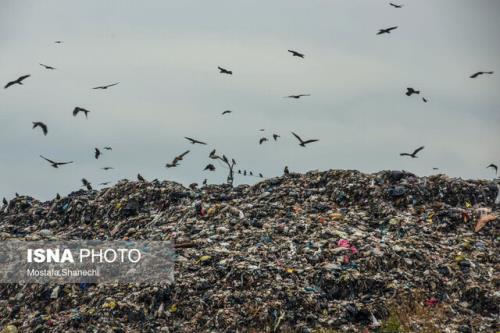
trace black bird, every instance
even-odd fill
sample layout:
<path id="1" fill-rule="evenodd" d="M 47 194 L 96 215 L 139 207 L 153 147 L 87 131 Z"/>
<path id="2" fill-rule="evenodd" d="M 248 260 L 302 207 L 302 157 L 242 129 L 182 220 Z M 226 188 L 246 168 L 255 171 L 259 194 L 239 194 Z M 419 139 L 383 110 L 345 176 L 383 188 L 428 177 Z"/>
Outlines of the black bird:
<path id="1" fill-rule="evenodd" d="M 88 118 L 88 114 L 90 111 L 80 107 L 75 107 L 73 111 L 73 116 L 78 116 L 76 115 L 80 112 L 83 112 L 84 113 L 86 118 Z"/>
<path id="2" fill-rule="evenodd" d="M 60 40 L 59 40 L 58 40 L 53 43 L 60 44 L 64 42 Z"/>
<path id="3" fill-rule="evenodd" d="M 24 75 L 13 81 L 8 82 L 4 87 L 4 89 L 6 89 L 11 86 L 15 84 L 23 85 L 22 81 L 31 76 L 28 73 L 28 75 Z"/>
<path id="4" fill-rule="evenodd" d="M 296 133 L 292 132 L 292 133 L 299 141 L 300 142 L 299 145 L 303 147 L 306 147 L 307 144 L 319 141 L 318 139 L 313 139 L 305 140 L 305 141 L 300 138 Z"/>
<path id="5" fill-rule="evenodd" d="M 289 174 L 289 170 L 287 166 L 285 166 L 284 170 L 284 174 L 287 175 Z"/>
<path id="6" fill-rule="evenodd" d="M 46 69 L 50 70 L 54 70 L 57 69 L 51 66 L 40 63 L 39 65 L 45 68 Z"/>
<path id="7" fill-rule="evenodd" d="M 253 172 L 251 170 L 249 173 L 250 176 L 253 176 Z"/>
<path id="8" fill-rule="evenodd" d="M 99 86 L 92 88 L 93 89 L 101 89 L 103 90 L 108 89 L 108 88 L 119 84 L 119 82 L 115 83 L 107 85 Z"/>
<path id="9" fill-rule="evenodd" d="M 191 183 L 189 186 L 190 189 L 194 191 L 195 190 L 197 189 L 198 185 L 197 183 Z"/>
<path id="10" fill-rule="evenodd" d="M 264 137 L 260 139 L 259 142 L 260 145 L 264 142 L 268 141 L 268 139 Z"/>
<path id="11" fill-rule="evenodd" d="M 273 134 L 273 138 L 276 142 L 277 140 L 277 139 L 281 136 L 277 134 Z"/>
<path id="12" fill-rule="evenodd" d="M 81 180 L 84 187 L 86 187 L 88 191 L 92 190 L 92 188 L 91 183 L 84 178 L 81 179 Z"/>
<path id="13" fill-rule="evenodd" d="M 233 73 L 232 71 L 225 69 L 221 67 L 218 67 L 219 70 L 221 74 L 225 74 L 232 75 Z"/>
<path id="14" fill-rule="evenodd" d="M 477 72 L 471 75 L 470 78 L 476 78 L 481 75 L 488 74 L 494 74 L 494 72 L 492 71 L 481 71 Z"/>
<path id="15" fill-rule="evenodd" d="M 292 55 L 297 57 L 304 58 L 305 55 L 296 51 L 292 50 L 288 50 L 288 53 L 289 51 Z"/>
<path id="16" fill-rule="evenodd" d="M 427 103 L 429 101 L 424 97 L 422 98 L 423 102 Z"/>
<path id="17" fill-rule="evenodd" d="M 189 137 L 185 137 L 186 140 L 187 138 L 188 142 L 189 140 L 191 144 L 197 144 L 206 145 L 206 143 L 195 139 Z"/>
<path id="18" fill-rule="evenodd" d="M 488 165 L 487 168 L 491 168 L 495 170 L 495 174 L 497 174 L 498 170 L 498 166 L 492 163 L 493 164 Z"/>
<path id="19" fill-rule="evenodd" d="M 42 130 L 44 135 L 47 135 L 48 131 L 47 125 L 41 122 L 31 122 L 33 123 L 33 127 L 31 128 L 35 129 L 36 127 L 40 127 Z"/>
<path id="20" fill-rule="evenodd" d="M 211 171 L 215 171 L 215 166 L 212 164 L 208 164 L 204 169 L 204 171 L 207 170 Z"/>
<path id="21" fill-rule="evenodd" d="M 285 96 L 285 98 L 291 98 L 298 99 L 302 97 L 308 96 L 312 96 L 309 94 L 300 94 L 296 95 L 293 95 Z"/>
<path id="22" fill-rule="evenodd" d="M 222 115 L 228 114 L 233 112 L 230 110 L 226 110 L 222 112 Z"/>
<path id="23" fill-rule="evenodd" d="M 107 181 L 109 182 L 103 182 L 98 185 L 100 185 L 105 186 L 111 183 L 112 182 Z"/>
<path id="24" fill-rule="evenodd" d="M 259 173 L 259 177 L 262 178 L 263 178 L 263 177 L 262 173 Z"/>
<path id="25" fill-rule="evenodd" d="M 60 194 L 58 192 L 56 195 L 56 200 L 60 200 L 61 198 Z"/>
<path id="26" fill-rule="evenodd" d="M 102 148 L 105 150 L 111 151 L 113 149 L 111 148 L 113 147 L 107 146 Z"/>
<path id="27" fill-rule="evenodd" d="M 403 6 L 404 5 L 399 5 L 392 3 L 390 3 L 390 7 L 391 6 L 395 8 L 402 8 Z"/>
<path id="28" fill-rule="evenodd" d="M 207 179 L 206 178 L 204 179 L 202 184 L 205 186 L 207 185 Z"/>
<path id="29" fill-rule="evenodd" d="M 4 205 L 8 205 L 8 202 L 4 196 L 2 203 L 3 202 Z"/>
<path id="30" fill-rule="evenodd" d="M 101 151 L 97 148 L 95 148 L 95 155 L 94 153 L 95 159 L 98 159 L 101 154 Z"/>
<path id="31" fill-rule="evenodd" d="M 57 168 L 62 165 L 64 165 L 68 164 L 73 163 L 73 161 L 65 162 L 56 162 L 49 159 L 41 155 L 40 156 L 41 158 L 47 161 L 51 164 L 52 167 Z"/>
<path id="32" fill-rule="evenodd" d="M 247 175 L 247 171 L 245 170 L 244 169 L 243 175 L 246 176 Z"/>
<path id="33" fill-rule="evenodd" d="M 112 167 L 104 167 L 100 169 L 104 170 L 106 170 L 104 171 L 115 169 Z"/>
<path id="34" fill-rule="evenodd" d="M 415 90 L 414 88 L 409 87 L 408 86 L 407 91 L 405 94 L 408 96 L 410 96 L 414 94 L 420 94 L 420 91 L 419 90 Z"/>
<path id="35" fill-rule="evenodd" d="M 424 146 L 420 146 L 422 147 L 417 148 L 414 152 L 410 154 L 411 153 L 400 153 L 400 156 L 409 156 L 413 158 L 417 158 L 417 153 L 424 149 Z"/>
<path id="36" fill-rule="evenodd" d="M 392 30 L 394 30 L 398 28 L 397 26 L 393 26 L 395 27 L 391 27 L 386 29 L 379 29 L 379 33 L 378 31 L 377 35 L 386 34 L 390 34 Z"/>
<path id="37" fill-rule="evenodd" d="M 138 181 L 145 182 L 145 180 L 138 172 L 137 177 Z"/>
<path id="38" fill-rule="evenodd" d="M 177 167 L 179 161 L 183 160 L 184 156 L 188 154 L 190 152 L 189 150 L 175 157 L 171 163 L 167 163 L 166 166 L 168 168 Z"/>
<path id="39" fill-rule="evenodd" d="M 240 173 L 241 175 L 241 170 L 240 169 L 237 171 L 239 175 Z"/>

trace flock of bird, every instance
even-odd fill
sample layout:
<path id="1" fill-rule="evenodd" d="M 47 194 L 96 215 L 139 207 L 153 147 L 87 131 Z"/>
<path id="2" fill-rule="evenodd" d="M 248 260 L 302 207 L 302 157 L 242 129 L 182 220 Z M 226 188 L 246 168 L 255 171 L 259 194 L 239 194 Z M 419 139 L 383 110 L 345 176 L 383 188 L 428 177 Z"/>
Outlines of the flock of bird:
<path id="1" fill-rule="evenodd" d="M 237 164 L 233 158 L 230 162 L 226 155 L 218 156 L 215 149 L 209 153 L 209 158 L 213 160 L 220 160 L 230 168 L 232 178 L 232 167 Z M 178 167 L 180 162 L 191 152 L 187 150 L 177 156 L 175 156 L 171 162 L 165 164 L 165 168 L 171 168 Z M 27 74 L 7 83 L 3 88 L 6 89 L 16 85 L 23 85 L 26 79 L 30 78 L 31 74 Z M 291 133 L 298 141 L 299 146 L 304 147 L 312 143 L 320 141 L 317 139 L 304 139 L 292 131 Z M 74 161 L 58 162 L 41 155 L 39 156 L 54 168 L 73 163 Z M 48 126 L 44 123 L 39 121 L 35 121 L 31 124 L 33 129 L 40 128 L 44 136 L 48 134 Z M 87 120 L 90 111 L 82 107 L 77 106 L 72 110 L 72 115 L 75 117 L 82 113 Z M 405 157 L 418 158 L 417 154 L 423 150 L 425 146 L 421 146 L 410 153 L 400 153 L 400 156 Z M 399 26 L 393 26 L 388 28 L 379 29 L 377 35 L 391 34 Z M 494 71 L 479 71 L 470 75 L 471 80 L 483 75 L 493 75 Z M 405 95 L 409 97 L 413 95 L 420 95 L 421 91 L 411 87 L 407 87 Z M 116 86 L 120 83 L 118 82 L 110 84 L 102 85 L 91 88 L 97 90 L 104 90 Z M 207 145 L 207 143 L 190 137 L 185 137 L 186 140 L 193 145 Z M 293 94 L 283 97 L 297 100 L 301 98 L 311 96 L 311 94 Z M 288 52 L 294 57 L 305 59 L 305 54 L 295 50 L 288 50 Z M 219 73 L 225 75 L 233 75 L 233 71 L 220 66 L 218 66 Z M 253 171 L 242 170 L 238 170 L 237 173 L 244 176 L 254 176 Z M 216 171 L 215 164 L 210 163 L 205 166 L 204 171 Z M 92 184 L 83 177 L 82 183 L 88 190 L 92 190 Z M 94 148 L 94 156 L 96 160 L 103 154 L 100 148 Z M 39 65 L 48 70 L 57 70 L 52 66 L 40 63 Z M 259 138 L 259 146 L 270 140 L 266 137 Z M 491 168 L 497 174 L 498 166 L 492 163 L 486 167 Z M 402 4 L 389 3 L 389 5 L 397 9 L 403 8 Z M 274 141 L 277 141 L 280 135 L 273 132 L 272 136 Z M 227 115 L 233 112 L 230 110 L 224 110 L 221 115 Z M 115 168 L 107 166 L 100 168 L 106 171 Z M 139 173 L 137 177 L 139 181 L 146 181 Z M 112 147 L 107 146 L 101 149 L 111 151 Z M 423 102 L 427 103 L 429 99 L 422 97 Z M 63 41 L 58 40 L 53 43 L 62 44 Z M 111 182 L 104 182 L 99 185 L 107 185 Z M 258 173 L 258 177 L 264 178 L 262 173 Z M 285 167 L 284 172 L 288 174 L 288 167 Z M 207 182 L 206 178 L 203 182 L 205 186 Z M 2 200 L 5 204 L 6 199 Z"/>

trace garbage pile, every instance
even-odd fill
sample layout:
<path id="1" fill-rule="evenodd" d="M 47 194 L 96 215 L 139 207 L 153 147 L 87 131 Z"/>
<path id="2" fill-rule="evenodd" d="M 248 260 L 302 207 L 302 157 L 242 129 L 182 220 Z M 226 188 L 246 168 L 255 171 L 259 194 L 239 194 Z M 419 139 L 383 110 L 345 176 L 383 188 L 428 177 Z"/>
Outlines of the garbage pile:
<path id="1" fill-rule="evenodd" d="M 170 181 L 137 182 L 124 180 L 112 187 L 98 191 L 79 191 L 62 198 L 43 202 L 24 196 L 15 197 L 0 211 L 0 240 L 143 239 L 176 241 L 175 283 L 167 285 L 21 284 L 0 284 L 0 332 L 258 332 L 497 332 L 500 299 L 498 248 L 499 185 L 493 181 L 455 179 L 442 175 L 419 177 L 403 171 L 385 171 L 373 174 L 333 170 L 290 175 L 266 180 L 252 186 L 212 185 L 188 188 Z"/>

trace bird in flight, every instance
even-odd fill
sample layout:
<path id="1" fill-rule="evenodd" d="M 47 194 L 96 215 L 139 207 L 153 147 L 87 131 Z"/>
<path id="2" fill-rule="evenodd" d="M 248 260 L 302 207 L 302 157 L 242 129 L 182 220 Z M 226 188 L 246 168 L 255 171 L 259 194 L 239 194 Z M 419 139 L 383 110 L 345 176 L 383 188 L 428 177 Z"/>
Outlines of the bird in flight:
<path id="1" fill-rule="evenodd" d="M 22 85 L 23 83 L 21 82 L 32 75 L 27 74 L 29 75 L 24 75 L 13 81 L 8 82 L 4 87 L 4 89 L 6 89 L 11 86 L 15 84 L 17 84 Z"/>
<path id="2" fill-rule="evenodd" d="M 292 132 L 292 133 L 299 141 L 300 142 L 299 145 L 303 147 L 306 147 L 307 144 L 319 141 L 318 139 L 312 139 L 306 140 L 302 140 L 296 133 Z"/>
<path id="3" fill-rule="evenodd" d="M 137 177 L 138 181 L 145 182 L 145 178 L 144 180 L 143 176 L 141 176 L 138 172 Z"/>
<path id="4" fill-rule="evenodd" d="M 494 74 L 494 72 L 492 71 L 481 71 L 477 72 L 471 75 L 470 78 L 476 78 L 481 75 L 488 74 Z"/>
<path id="5" fill-rule="evenodd" d="M 222 112 L 222 115 L 228 114 L 233 112 L 230 110 L 226 110 Z"/>
<path id="6" fill-rule="evenodd" d="M 491 169 L 495 170 L 495 174 L 497 174 L 498 170 L 498 166 L 492 163 L 493 164 L 488 165 L 487 168 L 493 168 Z"/>
<path id="7" fill-rule="evenodd" d="M 31 122 L 33 123 L 33 127 L 31 128 L 35 129 L 36 127 L 40 127 L 42 130 L 44 135 L 47 135 L 48 131 L 48 129 L 47 125 L 41 122 Z"/>
<path id="8" fill-rule="evenodd" d="M 183 160 L 184 156 L 188 154 L 190 151 L 188 150 L 183 153 L 175 157 L 171 163 L 167 163 L 166 166 L 167 168 L 176 167 L 178 166 L 178 162 L 182 160 Z"/>
<path id="9" fill-rule="evenodd" d="M 414 89 L 414 88 L 409 87 L 408 86 L 407 91 L 405 94 L 408 96 L 410 96 L 414 94 L 420 94 L 420 91 Z"/>
<path id="10" fill-rule="evenodd" d="M 60 40 L 59 40 L 58 40 L 53 43 L 60 44 L 64 42 Z"/>
<path id="11" fill-rule="evenodd" d="M 263 178 L 263 174 L 261 173 L 259 173 L 259 177 L 262 178 Z"/>
<path id="12" fill-rule="evenodd" d="M 101 168 L 101 169 L 106 171 L 114 169 L 113 167 L 105 167 Z"/>
<path id="13" fill-rule="evenodd" d="M 73 163 L 73 161 L 65 162 L 56 162 L 49 159 L 41 155 L 40 156 L 41 158 L 47 161 L 51 164 L 52 167 L 57 168 L 62 165 L 64 165 L 68 164 Z"/>
<path id="14" fill-rule="evenodd" d="M 105 186 L 111 183 L 112 182 L 107 181 L 109 182 L 103 182 L 98 185 L 100 185 Z"/>
<path id="15" fill-rule="evenodd" d="M 305 55 L 296 51 L 292 50 L 288 50 L 288 52 L 290 52 L 294 57 L 298 57 L 303 58 L 305 57 Z"/>
<path id="16" fill-rule="evenodd" d="M 273 138 L 276 142 L 277 140 L 277 139 L 281 136 L 277 134 L 273 134 Z"/>
<path id="17" fill-rule="evenodd" d="M 95 154 L 94 152 L 95 159 L 98 159 L 101 154 L 102 154 L 100 150 L 97 148 L 95 148 Z"/>
<path id="18" fill-rule="evenodd" d="M 379 29 L 379 33 L 378 31 L 377 35 L 386 34 L 390 34 L 392 30 L 394 30 L 398 28 L 399 27 L 395 26 L 393 27 L 392 27 L 384 29 Z"/>
<path id="19" fill-rule="evenodd" d="M 220 158 L 216 155 L 216 149 L 214 149 L 210 152 L 209 157 L 209 158 L 214 159 Z"/>
<path id="20" fill-rule="evenodd" d="M 81 181 L 84 187 L 86 187 L 88 191 L 92 190 L 92 187 L 90 182 L 84 178 L 82 178 Z"/>
<path id="21" fill-rule="evenodd" d="M 206 145 L 206 143 L 195 139 L 189 137 L 185 137 L 186 140 L 187 138 L 188 142 L 189 140 L 191 144 L 197 144 Z"/>
<path id="22" fill-rule="evenodd" d="M 103 90 L 108 89 L 108 88 L 119 84 L 119 82 L 115 83 L 107 85 L 99 86 L 92 88 L 93 89 L 99 89 Z"/>
<path id="23" fill-rule="evenodd" d="M 215 167 L 213 164 L 208 164 L 204 169 L 204 171 L 208 170 L 211 171 L 215 171 L 216 168 Z"/>
<path id="24" fill-rule="evenodd" d="M 417 158 L 417 154 L 422 150 L 424 149 L 424 146 L 420 146 L 422 147 L 417 148 L 414 152 L 410 154 L 411 153 L 400 153 L 400 156 L 409 156 L 413 158 Z"/>
<path id="25" fill-rule="evenodd" d="M 107 146 L 102 148 L 105 150 L 111 151 L 113 149 L 111 148 L 113 147 Z"/>
<path id="26" fill-rule="evenodd" d="M 393 4 L 395 3 L 390 3 L 390 7 L 391 6 L 395 8 L 402 8 L 403 6 L 404 5 Z"/>
<path id="27" fill-rule="evenodd" d="M 296 95 L 293 95 L 285 96 L 285 98 L 291 98 L 298 99 L 302 97 L 308 96 L 312 96 L 309 94 L 300 94 Z"/>
<path id="28" fill-rule="evenodd" d="M 259 142 L 260 145 L 265 142 L 269 140 L 268 139 L 264 137 L 260 139 Z"/>
<path id="29" fill-rule="evenodd" d="M 219 70 L 221 74 L 225 74 L 232 75 L 233 73 L 233 72 L 224 68 L 220 67 L 218 67 Z"/>
<path id="30" fill-rule="evenodd" d="M 428 101 L 424 96 L 422 99 L 424 103 L 427 103 Z"/>
<path id="31" fill-rule="evenodd" d="M 56 68 L 51 66 L 40 63 L 39 65 L 45 68 L 46 69 L 51 70 L 55 70 Z"/>
<path id="32" fill-rule="evenodd" d="M 83 112 L 84 113 L 86 118 L 88 118 L 88 114 L 90 111 L 80 107 L 75 107 L 73 111 L 73 116 L 78 116 L 76 115 L 80 112 Z"/>

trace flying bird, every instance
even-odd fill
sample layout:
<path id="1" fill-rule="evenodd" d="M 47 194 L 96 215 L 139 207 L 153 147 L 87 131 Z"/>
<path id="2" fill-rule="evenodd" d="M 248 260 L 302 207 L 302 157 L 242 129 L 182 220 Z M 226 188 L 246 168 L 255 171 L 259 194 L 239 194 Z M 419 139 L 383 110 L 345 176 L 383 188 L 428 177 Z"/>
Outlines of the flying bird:
<path id="1" fill-rule="evenodd" d="M 261 173 L 259 173 L 259 177 L 262 178 L 263 178 L 263 174 Z"/>
<path id="2" fill-rule="evenodd" d="M 414 94 L 420 94 L 420 91 L 419 90 L 415 90 L 414 88 L 409 87 L 408 86 L 407 91 L 405 94 L 408 96 L 410 96 Z"/>
<path id="3" fill-rule="evenodd" d="M 214 149 L 210 152 L 209 157 L 209 158 L 214 159 L 220 158 L 216 155 L 216 149 Z"/>
<path id="4" fill-rule="evenodd" d="M 47 135 L 48 131 L 48 129 L 47 125 L 41 122 L 31 122 L 33 123 L 33 127 L 31 128 L 35 129 L 36 127 L 40 127 L 42 130 L 44 135 Z"/>
<path id="5" fill-rule="evenodd" d="M 222 115 L 228 114 L 233 112 L 230 110 L 226 110 L 222 112 Z"/>
<path id="6" fill-rule="evenodd" d="M 273 138 L 276 142 L 277 140 L 277 139 L 281 136 L 277 134 L 273 134 Z"/>
<path id="7" fill-rule="evenodd" d="M 497 174 L 498 170 L 498 166 L 492 163 L 493 164 L 488 165 L 487 168 L 491 168 L 495 170 L 495 174 Z"/>
<path id="8" fill-rule="evenodd" d="M 177 167 L 179 161 L 183 160 L 184 156 L 188 154 L 190 151 L 188 150 L 183 153 L 175 157 L 171 163 L 167 163 L 166 166 L 168 168 Z"/>
<path id="9" fill-rule="evenodd" d="M 197 144 L 206 145 L 206 143 L 195 139 L 189 137 L 185 137 L 186 140 L 187 138 L 188 142 L 189 140 L 191 144 Z"/>
<path id="10" fill-rule="evenodd" d="M 394 30 L 398 28 L 397 26 L 393 26 L 395 27 L 391 27 L 386 29 L 379 29 L 379 33 L 378 31 L 377 35 L 386 34 L 390 34 L 392 30 Z"/>
<path id="11" fill-rule="evenodd" d="M 219 70 L 221 74 L 225 74 L 232 75 L 233 73 L 233 72 L 224 68 L 220 67 L 218 67 Z"/>
<path id="12" fill-rule="evenodd" d="M 6 89 L 11 86 L 15 84 L 23 85 L 21 84 L 23 84 L 22 81 L 23 81 L 27 78 L 31 76 L 31 75 L 27 74 L 29 75 L 24 75 L 20 77 L 13 81 L 8 82 L 4 87 L 4 89 Z"/>
<path id="13" fill-rule="evenodd" d="M 83 185 L 82 186 L 86 187 L 88 191 L 92 190 L 92 187 L 90 182 L 84 178 L 82 178 L 81 181 Z"/>
<path id="14" fill-rule="evenodd" d="M 106 171 L 114 169 L 113 167 L 105 167 L 101 168 L 101 169 Z"/>
<path id="15" fill-rule="evenodd" d="M 212 164 L 208 164 L 204 169 L 204 171 L 207 170 L 211 171 L 215 171 L 215 166 Z"/>
<path id="16" fill-rule="evenodd" d="M 107 146 L 102 148 L 105 150 L 111 151 L 113 149 L 111 148 L 113 147 Z"/>
<path id="17" fill-rule="evenodd" d="M 428 101 L 424 96 L 422 99 L 424 103 L 427 103 Z"/>
<path id="18" fill-rule="evenodd" d="M 100 86 L 98 86 L 91 89 L 99 89 L 103 90 L 108 89 L 108 88 L 119 84 L 119 82 L 111 84 Z"/>
<path id="19" fill-rule="evenodd" d="M 285 98 L 289 98 L 298 99 L 302 97 L 308 96 L 312 96 L 309 94 L 300 94 L 296 95 L 293 95 L 285 96 Z"/>
<path id="20" fill-rule="evenodd" d="M 103 182 L 98 185 L 100 185 L 105 186 L 111 183 L 112 182 L 107 181 L 109 182 Z"/>
<path id="21" fill-rule="evenodd" d="M 476 78 L 481 75 L 488 74 L 494 74 L 494 72 L 492 71 L 481 71 L 477 72 L 471 75 L 470 78 Z"/>
<path id="22" fill-rule="evenodd" d="M 417 148 L 414 152 L 410 154 L 411 153 L 400 153 L 400 156 L 409 156 L 413 158 L 417 158 L 417 154 L 422 150 L 424 149 L 424 146 L 420 146 L 422 147 Z"/>
<path id="23" fill-rule="evenodd" d="M 138 172 L 137 177 L 138 181 L 145 182 L 145 178 L 144 180 L 143 176 L 141 176 Z"/>
<path id="24" fill-rule="evenodd" d="M 80 112 L 83 112 L 84 113 L 86 118 L 88 118 L 88 114 L 90 111 L 80 107 L 75 107 L 73 111 L 73 116 L 78 116 L 76 115 Z"/>
<path id="25" fill-rule="evenodd" d="M 51 66 L 40 63 L 39 65 L 45 68 L 46 69 L 50 70 L 54 70 L 57 69 Z"/>
<path id="26" fill-rule="evenodd" d="M 260 139 L 259 142 L 260 145 L 265 142 L 269 140 L 268 139 L 264 137 Z"/>
<path id="27" fill-rule="evenodd" d="M 290 52 L 293 56 L 303 58 L 305 57 L 305 55 L 296 51 L 292 50 L 288 50 L 288 52 Z"/>
<path id="28" fill-rule="evenodd" d="M 391 6 L 395 8 L 402 8 L 403 6 L 404 5 L 399 5 L 392 3 L 390 3 L 390 7 Z"/>
<path id="29" fill-rule="evenodd" d="M 306 147 L 307 144 L 319 141 L 318 139 L 313 139 L 305 140 L 305 141 L 300 138 L 296 133 L 292 132 L 292 133 L 299 141 L 300 142 L 299 145 L 303 147 Z"/>
<path id="30" fill-rule="evenodd" d="M 64 165 L 68 164 L 73 163 L 73 161 L 65 162 L 56 162 L 49 159 L 41 155 L 40 156 L 41 158 L 47 161 L 51 164 L 52 167 L 57 168 L 62 165 Z"/>
<path id="31" fill-rule="evenodd" d="M 95 154 L 94 152 L 95 159 L 98 159 L 101 154 L 102 154 L 100 150 L 97 148 L 95 148 Z"/>

